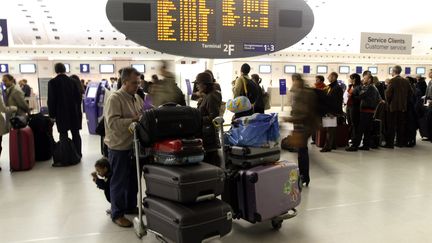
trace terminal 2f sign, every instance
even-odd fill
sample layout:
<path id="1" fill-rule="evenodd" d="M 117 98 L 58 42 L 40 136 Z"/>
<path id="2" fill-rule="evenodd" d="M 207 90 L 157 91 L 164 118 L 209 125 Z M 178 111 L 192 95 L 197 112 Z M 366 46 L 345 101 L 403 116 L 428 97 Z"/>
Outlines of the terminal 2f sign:
<path id="1" fill-rule="evenodd" d="M 412 35 L 395 34 L 377 33 L 367 33 L 363 32 L 361 35 L 361 48 L 360 52 L 363 53 L 391 54 L 405 54 L 410 55 L 412 51 Z"/>

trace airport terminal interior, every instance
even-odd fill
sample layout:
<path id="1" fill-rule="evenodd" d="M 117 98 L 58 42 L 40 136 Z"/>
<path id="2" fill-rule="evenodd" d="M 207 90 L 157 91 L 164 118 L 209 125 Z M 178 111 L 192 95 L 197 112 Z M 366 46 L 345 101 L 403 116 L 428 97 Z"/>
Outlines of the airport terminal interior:
<path id="1" fill-rule="evenodd" d="M 0 243 L 64 243 L 177 242 L 181 243 L 212 242 L 235 243 L 250 242 L 335 243 L 432 242 L 431 224 L 432 218 L 432 177 L 428 175 L 432 170 L 432 32 L 431 3 L 423 0 L 413 0 L 406 2 L 362 0 L 133 0 L 0 0 L 0 71 L 3 99 L 0 104 L 2 137 L 0 151 Z M 276 214 L 261 222 L 251 223 L 244 214 L 239 220 L 235 218 L 234 206 L 219 194 L 210 200 L 185 203 L 178 201 L 150 210 L 152 203 L 142 203 L 145 213 L 140 221 L 136 211 L 123 213 L 132 227 L 124 227 L 109 215 L 119 208 L 112 206 L 92 179 L 96 161 L 102 158 L 101 137 L 95 132 L 101 120 L 105 120 L 105 132 L 111 141 L 116 139 L 108 129 L 114 126 L 107 120 L 114 108 L 106 109 L 132 82 L 127 79 L 117 91 L 118 78 L 131 78 L 123 70 L 134 68 L 153 88 L 138 87 L 156 104 L 155 83 L 173 79 L 184 95 L 186 106 L 199 109 L 207 94 L 193 100 L 195 84 L 201 92 L 203 71 L 211 70 L 220 88 L 222 108 L 218 115 L 225 119 L 225 131 L 237 129 L 231 122 L 242 113 L 232 109 L 241 107 L 233 88 L 243 76 L 246 62 L 250 69 L 249 75 L 257 74 L 261 81 L 258 89 L 266 98 L 265 114 L 251 116 L 251 120 L 275 115 L 279 137 L 275 140 L 281 159 L 251 168 L 240 169 L 246 174 L 263 166 L 286 168 L 289 164 L 297 169 L 285 173 L 291 179 L 281 186 L 276 176 L 265 183 L 258 179 L 245 190 L 237 180 L 235 187 L 245 191 L 237 194 L 246 214 L 255 207 L 254 219 L 272 209 L 284 208 L 283 213 L 296 214 L 275 226 Z M 59 70 L 62 75 L 77 75 L 83 91 L 79 107 L 82 111 L 81 156 L 80 162 L 67 166 L 57 166 L 53 158 L 36 162 L 27 169 L 13 169 L 12 165 L 17 162 L 20 168 L 40 151 L 29 150 L 45 149 L 34 130 L 16 126 L 10 109 L 20 103 L 9 98 L 13 89 L 23 89 L 15 95 L 27 103 L 30 120 L 38 114 L 53 123 L 53 150 L 60 148 L 58 125 L 48 108 L 57 105 L 47 99 L 54 96 L 50 87 Z M 297 108 L 296 101 L 309 96 L 298 96 L 298 77 L 305 82 L 305 90 L 328 97 L 336 89 L 341 89 L 341 114 L 334 115 L 344 118 L 343 126 L 331 113 L 318 115 L 321 125 L 311 132 L 307 144 L 280 148 L 284 138 L 293 138 L 304 126 L 292 120 L 293 116 L 313 113 L 307 107 Z M 365 133 L 376 131 L 371 122 L 379 121 L 377 146 L 355 144 L 359 135 L 353 129 L 350 83 L 357 74 L 363 80 L 358 89 L 363 91 L 370 86 L 381 97 L 373 107 L 362 107 L 359 119 Z M 223 214 L 224 224 L 209 217 L 222 212 L 210 207 L 201 217 L 194 208 L 212 200 L 231 207 L 232 211 Z M 402 96 L 401 86 L 394 87 L 398 81 L 408 85 L 404 108 L 395 112 L 389 95 Z M 215 152 L 223 161 L 221 168 L 210 166 L 223 172 L 225 179 L 224 189 L 234 185 L 226 183 L 231 171 L 225 166 L 232 151 L 219 149 Z M 162 188 L 153 193 L 147 181 L 142 178 L 143 196 L 137 200 L 139 208 L 144 197 L 156 200 L 163 197 Z M 301 168 L 305 152 L 308 157 L 310 182 L 305 183 Z M 173 213 L 175 209 L 167 205 L 185 206 L 183 219 L 161 215 Z M 316 84 L 316 76 L 323 76 L 328 87 L 319 93 Z M 177 172 L 188 166 L 150 165 Z M 326 150 L 331 131 L 338 142 L 337 149 L 332 145 Z M 297 202 L 295 208 L 288 208 L 281 197 Z M 385 106 L 383 120 L 377 118 L 379 104 Z M 111 179 L 111 201 L 118 194 Z M 33 140 L 25 142 L 27 132 L 36 134 Z M 397 142 L 388 132 L 396 126 Z M 134 129 L 129 123 L 121 128 L 126 133 Z M 251 110 L 257 107 L 244 92 Z M 238 146 L 226 137 L 225 146 Z M 400 134 L 405 132 L 409 140 L 403 143 Z M 108 145 L 110 153 L 117 154 L 115 146 Z M 135 163 L 133 156 L 127 156 L 133 169 Z M 192 224 L 174 229 L 179 222 Z M 57 158 L 70 156 L 54 151 Z M 315 106 L 334 106 L 320 103 L 317 97 Z M 137 114 L 138 124 L 142 125 L 142 114 Z M 109 163 L 113 166 L 114 155 L 109 154 Z M 178 119 L 170 118 L 173 125 L 185 118 Z M 274 196 L 277 190 L 278 184 L 284 191 Z M 127 135 L 132 150 L 132 133 Z M 381 96 L 379 87 L 387 87 Z M 266 153 L 256 155 L 262 161 Z M 401 113 L 406 123 L 399 122 Z M 340 145 L 343 135 L 347 143 Z M 211 129 L 220 129 L 211 122 Z M 361 96 L 362 101 L 372 96 Z M 140 164 L 139 169 L 149 174 Z M 247 120 L 241 126 L 250 126 Z M 157 217 L 164 219 L 155 224 Z"/>

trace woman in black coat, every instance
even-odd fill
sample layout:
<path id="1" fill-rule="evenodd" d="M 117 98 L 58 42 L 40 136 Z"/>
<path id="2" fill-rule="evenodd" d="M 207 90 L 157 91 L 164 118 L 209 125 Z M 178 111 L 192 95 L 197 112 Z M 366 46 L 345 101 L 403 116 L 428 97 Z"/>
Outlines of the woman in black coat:
<path id="1" fill-rule="evenodd" d="M 204 72 L 199 74 L 198 75 L 195 82 L 197 86 L 199 91 L 202 95 L 200 100 L 198 104 L 198 109 L 200 110 L 202 117 L 202 125 L 203 123 L 202 135 L 204 146 L 205 151 L 205 155 L 204 162 L 206 162 L 220 167 L 220 158 L 218 152 L 220 147 L 220 143 L 218 133 L 216 129 L 213 124 L 213 119 L 219 116 L 220 108 L 222 101 L 222 97 L 221 92 L 217 90 L 214 84 L 212 76 L 208 73 Z"/>

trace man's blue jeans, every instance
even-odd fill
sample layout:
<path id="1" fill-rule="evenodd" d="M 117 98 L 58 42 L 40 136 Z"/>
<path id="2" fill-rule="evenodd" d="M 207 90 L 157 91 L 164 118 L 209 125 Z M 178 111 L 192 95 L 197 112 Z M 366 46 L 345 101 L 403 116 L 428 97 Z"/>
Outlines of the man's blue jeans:
<path id="1" fill-rule="evenodd" d="M 138 190 L 136 166 L 133 162 L 132 155 L 132 150 L 122 151 L 109 149 L 109 160 L 112 172 L 110 187 L 111 201 L 111 216 L 113 220 L 123 217 L 126 211 L 134 210 L 137 206 L 137 194 Z"/>

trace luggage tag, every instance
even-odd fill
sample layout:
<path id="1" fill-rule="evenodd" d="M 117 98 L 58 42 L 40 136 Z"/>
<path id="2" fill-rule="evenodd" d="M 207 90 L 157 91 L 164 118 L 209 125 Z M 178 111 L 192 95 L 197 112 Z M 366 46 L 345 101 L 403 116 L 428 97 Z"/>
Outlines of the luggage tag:
<path id="1" fill-rule="evenodd" d="M 333 117 L 323 117 L 322 120 L 322 124 L 324 128 L 332 128 L 337 127 L 337 118 L 335 117 L 331 118 Z"/>

